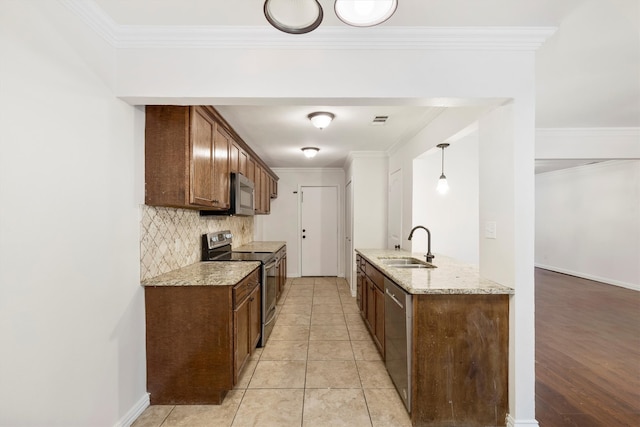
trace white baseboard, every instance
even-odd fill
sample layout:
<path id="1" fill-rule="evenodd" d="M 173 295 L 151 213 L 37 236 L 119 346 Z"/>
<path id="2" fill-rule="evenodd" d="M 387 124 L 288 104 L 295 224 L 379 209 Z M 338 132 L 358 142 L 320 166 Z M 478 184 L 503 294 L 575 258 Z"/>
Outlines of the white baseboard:
<path id="1" fill-rule="evenodd" d="M 127 413 L 127 414 L 114 425 L 114 427 L 130 427 L 137 418 L 143 413 L 146 408 L 150 406 L 150 397 L 149 393 L 145 393 L 142 397 Z"/>
<path id="2" fill-rule="evenodd" d="M 638 291 L 640 291 L 640 285 L 636 284 L 619 281 L 613 279 L 601 277 L 596 276 L 584 273 L 547 265 L 535 263 L 535 267 L 560 273 L 595 281 L 610 285 L 621 287 Z"/>
<path id="3" fill-rule="evenodd" d="M 506 421 L 506 426 L 509 427 L 539 427 L 538 421 L 534 419 L 532 420 L 516 420 L 509 414 L 507 414 Z"/>

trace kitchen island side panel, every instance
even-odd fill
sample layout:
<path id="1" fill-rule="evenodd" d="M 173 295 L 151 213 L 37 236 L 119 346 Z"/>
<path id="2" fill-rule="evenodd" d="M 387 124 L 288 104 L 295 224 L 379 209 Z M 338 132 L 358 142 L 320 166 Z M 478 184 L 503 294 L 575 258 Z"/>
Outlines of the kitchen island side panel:
<path id="1" fill-rule="evenodd" d="M 413 374 L 411 419 L 414 426 L 456 426 L 463 425 L 467 427 L 504 426 L 508 407 L 508 322 L 509 296 L 502 294 L 470 295 L 414 295 L 413 310 L 413 337 L 414 357 L 412 363 Z"/>

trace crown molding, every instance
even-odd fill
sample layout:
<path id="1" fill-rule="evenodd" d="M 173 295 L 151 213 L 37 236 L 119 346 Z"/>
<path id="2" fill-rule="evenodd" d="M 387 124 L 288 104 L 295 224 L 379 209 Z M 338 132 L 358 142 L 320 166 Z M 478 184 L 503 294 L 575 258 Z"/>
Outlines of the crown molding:
<path id="1" fill-rule="evenodd" d="M 535 133 L 537 138 L 555 138 L 553 137 L 562 138 L 576 137 L 579 138 L 591 137 L 598 138 L 609 138 L 634 137 L 640 139 L 640 127 L 589 127 L 587 128 L 536 128 Z"/>
<path id="2" fill-rule="evenodd" d="M 59 0 L 60 3 L 80 18 L 96 33 L 112 46 L 117 47 L 119 42 L 120 32 L 120 26 L 101 8 L 92 0 L 83 1 L 81 0 Z"/>
<path id="3" fill-rule="evenodd" d="M 288 35 L 268 26 L 149 26 L 119 25 L 92 0 L 58 0 L 66 7 L 77 15 L 92 29 L 114 47 L 124 49 L 151 48 L 248 48 L 333 49 L 337 50 L 362 49 L 383 50 L 387 49 L 472 50 L 517 51 L 535 51 L 556 31 L 556 27 L 384 27 L 358 28 L 325 26 L 305 35 Z"/>

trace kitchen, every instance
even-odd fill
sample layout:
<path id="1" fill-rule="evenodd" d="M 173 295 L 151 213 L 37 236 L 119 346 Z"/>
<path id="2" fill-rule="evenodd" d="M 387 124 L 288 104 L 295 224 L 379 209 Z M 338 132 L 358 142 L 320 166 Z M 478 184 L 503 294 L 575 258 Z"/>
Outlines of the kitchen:
<path id="1" fill-rule="evenodd" d="M 481 163 L 506 171 L 513 191 L 499 192 L 491 188 L 502 187 L 502 175 L 485 169 L 482 187 L 484 210 L 481 215 L 503 214 L 495 220 L 510 237 L 508 246 L 481 249 L 486 274 L 500 282 L 513 282 L 518 294 L 524 296 L 513 307 L 522 320 L 510 338 L 519 356 L 510 369 L 517 374 L 513 402 L 516 419 L 533 419 L 533 338 L 528 326 L 534 314 L 527 294 L 532 291 L 529 267 L 533 265 L 533 177 L 525 171 L 532 168 L 534 128 L 533 117 L 533 52 L 427 52 L 420 58 L 407 52 L 364 52 L 344 82 L 325 72 L 349 61 L 346 52 L 334 49 L 322 56 L 323 72 L 312 67 L 321 61 L 314 51 L 264 52 L 261 59 L 277 53 L 283 63 L 294 53 L 311 66 L 304 80 L 292 69 L 265 72 L 258 82 L 241 51 L 214 50 L 220 61 L 233 65 L 206 72 L 190 69 L 190 82 L 169 90 L 154 69 L 181 76 L 182 63 L 206 65 L 207 59 L 196 49 L 186 52 L 179 62 L 165 50 L 142 49 L 117 50 L 58 3 L 23 4 L 3 2 L 2 32 L 20 36 L 3 47 L 14 61 L 3 63 L 3 77 L 15 84 L 3 86 L 3 143 L 17 141 L 1 159 L 2 195 L 2 324 L 12 326 L 2 334 L 13 351 L 2 358 L 2 378 L 9 378 L 10 390 L 2 387 L 2 414 L 29 414 L 35 424 L 114 425 L 136 406 L 145 391 L 144 318 L 140 260 L 140 241 L 144 184 L 144 110 L 140 105 L 171 98 L 177 92 L 199 104 L 217 104 L 223 98 L 297 99 L 301 97 L 347 99 L 369 96 L 392 99 L 431 97 L 444 94 L 460 99 L 504 97 L 523 101 L 496 112 L 512 116 L 518 146 L 498 138 L 495 147 L 482 154 Z M 390 160 L 389 169 L 411 169 L 410 160 L 442 139 L 437 135 L 419 147 L 407 147 Z M 356 178 L 366 183 L 369 164 L 384 168 L 379 159 L 364 156 L 353 161 Z M 440 137 L 460 128 L 454 117 L 441 116 Z M 411 197 L 404 197 L 403 237 L 411 230 Z M 383 89 L 376 84 L 390 72 L 400 72 L 404 78 L 391 80 Z M 486 137 L 492 137 L 502 117 L 490 116 Z M 47 257 L 26 257 L 35 240 Z M 462 63 L 475 74 L 450 75 Z M 257 223 L 256 240 L 271 240 L 267 237 Z M 402 184 L 410 194 L 412 175 L 408 174 Z M 115 75 L 111 60 L 117 54 L 120 73 Z M 386 227 L 385 213 L 371 220 Z M 378 70 L 380 55 L 391 70 Z M 383 241 L 382 234 L 362 237 Z M 310 171 L 308 175 L 337 173 Z M 353 216 L 367 215 L 363 208 Z M 369 196 L 359 191 L 353 198 Z M 382 203 L 380 194 L 371 203 Z M 513 256 L 502 258 L 502 249 Z M 363 70 L 375 70 L 363 78 Z M 370 246 L 366 240 L 356 246 Z M 487 54 L 495 63 L 486 63 Z"/>

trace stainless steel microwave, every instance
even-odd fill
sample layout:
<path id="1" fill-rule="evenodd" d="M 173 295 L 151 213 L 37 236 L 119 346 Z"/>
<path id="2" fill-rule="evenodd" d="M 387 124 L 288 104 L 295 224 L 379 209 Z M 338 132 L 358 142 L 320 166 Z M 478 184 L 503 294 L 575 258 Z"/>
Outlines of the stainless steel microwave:
<path id="1" fill-rule="evenodd" d="M 225 211 L 200 211 L 200 216 L 225 215 L 251 216 L 255 214 L 254 203 L 255 198 L 254 191 L 254 183 L 242 174 L 238 173 L 231 173 L 230 178 L 230 209 Z"/>

